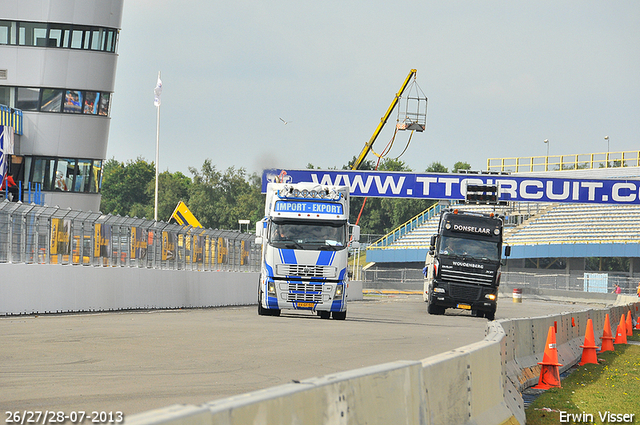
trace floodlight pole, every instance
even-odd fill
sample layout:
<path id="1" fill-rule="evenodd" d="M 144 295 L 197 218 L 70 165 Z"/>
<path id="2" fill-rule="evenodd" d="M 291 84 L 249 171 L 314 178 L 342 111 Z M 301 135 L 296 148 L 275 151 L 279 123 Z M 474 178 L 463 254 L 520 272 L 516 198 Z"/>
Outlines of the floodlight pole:
<path id="1" fill-rule="evenodd" d="M 157 223 L 158 219 L 158 188 L 159 166 L 159 130 L 160 126 L 159 122 L 160 116 L 160 103 L 156 104 L 157 112 L 157 117 L 156 140 L 156 146 L 155 169 L 155 188 L 154 211 L 154 219 Z M 158 80 L 160 80 L 160 72 L 158 72 Z"/>

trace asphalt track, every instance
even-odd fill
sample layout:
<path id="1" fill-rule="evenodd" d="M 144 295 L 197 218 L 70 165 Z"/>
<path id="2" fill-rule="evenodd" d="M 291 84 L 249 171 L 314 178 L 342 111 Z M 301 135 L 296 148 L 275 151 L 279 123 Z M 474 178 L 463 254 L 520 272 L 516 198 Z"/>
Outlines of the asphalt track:
<path id="1" fill-rule="evenodd" d="M 219 398 L 267 388 L 297 380 L 399 360 L 418 360 L 484 339 L 487 321 L 460 310 L 448 310 L 446 316 L 431 316 L 426 313 L 426 306 L 420 295 L 365 295 L 365 300 L 350 303 L 346 321 L 326 320 L 307 312 L 284 313 L 279 317 L 257 316 L 256 306 L 205 309 L 7 317 L 0 318 L 0 408 L 6 419 L 8 411 L 120 411 L 127 415 L 175 404 L 200 404 Z M 496 319 L 535 316 L 584 309 L 585 305 L 525 300 L 521 305 L 506 297 L 500 300 Z"/>

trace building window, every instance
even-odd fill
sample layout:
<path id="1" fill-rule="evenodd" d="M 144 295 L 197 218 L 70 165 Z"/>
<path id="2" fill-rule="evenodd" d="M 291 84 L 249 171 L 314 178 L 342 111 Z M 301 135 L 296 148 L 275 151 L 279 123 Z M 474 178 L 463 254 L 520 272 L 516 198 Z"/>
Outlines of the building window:
<path id="1" fill-rule="evenodd" d="M 50 47 L 47 38 L 47 23 L 27 22 L 18 22 L 18 45 L 27 46 Z"/>
<path id="2" fill-rule="evenodd" d="M 100 96 L 99 101 L 98 114 L 102 116 L 108 116 L 109 114 L 110 98 L 111 93 L 101 93 Z"/>
<path id="3" fill-rule="evenodd" d="M 15 108 L 20 109 L 24 111 L 37 111 L 39 104 L 39 89 L 34 88 L 30 88 L 18 87 L 17 90 L 17 98 L 15 104 Z"/>
<path id="4" fill-rule="evenodd" d="M 28 161 L 28 167 L 30 162 L 32 162 L 33 171 L 28 176 L 31 177 L 30 182 L 40 184 L 43 191 L 49 191 L 53 190 L 52 185 L 54 176 L 55 164 L 55 159 L 49 158 L 40 158 L 36 157 L 33 161 Z"/>
<path id="5" fill-rule="evenodd" d="M 115 53 L 118 30 L 111 28 L 99 28 L 80 25 L 75 25 L 56 23 L 11 21 L 5 20 L 0 20 L 0 44 L 11 45 L 81 49 Z"/>
<path id="6" fill-rule="evenodd" d="M 47 112 L 61 112 L 62 96 L 63 91 L 58 89 L 42 89 L 42 97 L 40 105 L 40 111 Z"/>
<path id="7" fill-rule="evenodd" d="M 91 172 L 91 160 L 87 160 L 79 159 L 78 162 L 78 171 L 75 182 L 74 187 L 74 192 L 90 192 Z"/>
<path id="8" fill-rule="evenodd" d="M 92 176 L 90 190 L 90 192 L 94 193 L 98 193 L 101 187 L 102 177 L 102 160 L 93 160 Z"/>
<path id="9" fill-rule="evenodd" d="M 11 41 L 11 22 L 9 21 L 0 20 L 0 44 L 6 45 L 8 44 L 12 44 Z"/>
<path id="10" fill-rule="evenodd" d="M 63 108 L 63 112 L 70 113 L 81 113 L 82 109 L 82 92 L 74 90 L 66 90 L 65 94 L 65 98 Z"/>
<path id="11" fill-rule="evenodd" d="M 74 90 L 68 89 L 13 87 L 0 86 L 0 104 L 25 111 L 83 114 L 105 116 L 109 116 L 109 110 L 111 94 L 103 92 Z"/>
<path id="12" fill-rule="evenodd" d="M 74 183 L 76 171 L 76 159 L 64 159 L 58 159 L 57 163 L 56 172 L 56 177 L 54 186 L 54 190 L 68 191 L 72 191 L 74 187 Z"/>
<path id="13" fill-rule="evenodd" d="M 14 107 L 15 102 L 14 99 L 14 88 L 12 87 L 0 86 L 0 104 L 5 106 Z"/>
<path id="14" fill-rule="evenodd" d="M 66 158 L 40 157 L 24 156 L 24 185 L 26 188 L 30 184 L 34 190 L 37 183 L 43 191 L 60 191 L 82 193 L 99 193 L 102 175 L 102 160 Z"/>

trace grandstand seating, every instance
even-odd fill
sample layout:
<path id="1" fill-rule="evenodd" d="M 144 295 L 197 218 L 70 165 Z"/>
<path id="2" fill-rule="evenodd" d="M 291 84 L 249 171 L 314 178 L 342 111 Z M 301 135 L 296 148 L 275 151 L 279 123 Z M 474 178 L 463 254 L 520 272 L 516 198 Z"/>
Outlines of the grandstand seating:
<path id="1" fill-rule="evenodd" d="M 511 205 L 507 207 L 500 207 L 496 210 L 507 217 L 505 229 L 505 240 L 510 245 L 560 244 L 571 243 L 640 243 L 640 205 L 571 204 L 534 204 L 526 205 Z M 437 230 L 439 215 L 435 215 L 424 223 L 400 237 L 385 248 L 391 249 L 428 247 L 430 238 Z M 492 212 L 494 207 L 473 205 L 459 205 L 453 207 L 481 212 Z"/>

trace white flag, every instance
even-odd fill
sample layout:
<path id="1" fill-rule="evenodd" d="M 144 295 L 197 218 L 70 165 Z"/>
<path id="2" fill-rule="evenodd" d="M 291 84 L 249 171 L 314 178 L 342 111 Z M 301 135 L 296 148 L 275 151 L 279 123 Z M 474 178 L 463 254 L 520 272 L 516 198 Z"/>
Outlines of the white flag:
<path id="1" fill-rule="evenodd" d="M 160 97 L 162 92 L 162 82 L 160 78 L 160 74 L 159 73 L 156 86 L 154 90 L 154 104 L 155 106 L 159 106 L 161 105 L 161 101 Z"/>

